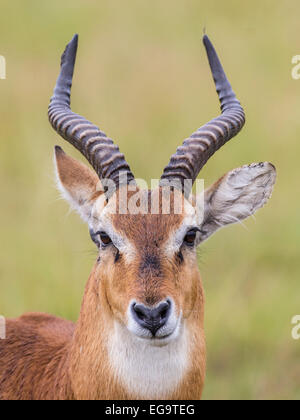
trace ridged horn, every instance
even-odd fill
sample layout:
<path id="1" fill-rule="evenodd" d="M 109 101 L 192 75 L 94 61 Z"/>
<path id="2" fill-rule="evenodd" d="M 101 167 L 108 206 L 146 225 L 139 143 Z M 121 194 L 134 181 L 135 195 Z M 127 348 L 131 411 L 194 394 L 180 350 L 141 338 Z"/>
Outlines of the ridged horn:
<path id="1" fill-rule="evenodd" d="M 50 123 L 57 133 L 79 150 L 86 158 L 95 170 L 101 180 L 110 180 L 114 182 L 117 190 L 122 182 L 118 176 L 122 172 L 122 179 L 127 183 L 134 181 L 134 177 L 124 157 L 120 152 L 118 146 L 97 127 L 83 117 L 72 112 L 70 106 L 70 96 L 78 43 L 78 35 L 75 35 L 71 41 L 66 47 L 61 59 L 61 69 L 48 110 L 48 115 Z"/>
<path id="2" fill-rule="evenodd" d="M 183 142 L 182 146 L 178 147 L 176 153 L 172 156 L 169 164 L 164 170 L 160 183 L 161 185 L 165 185 L 171 182 L 175 187 L 182 189 L 186 197 L 190 195 L 191 188 L 200 171 L 212 155 L 221 147 L 241 130 L 245 122 L 245 115 L 243 109 L 235 95 L 223 69 L 216 52 L 209 38 L 205 34 L 203 41 L 207 54 L 211 70 L 221 105 L 221 115 L 204 125 Z"/>

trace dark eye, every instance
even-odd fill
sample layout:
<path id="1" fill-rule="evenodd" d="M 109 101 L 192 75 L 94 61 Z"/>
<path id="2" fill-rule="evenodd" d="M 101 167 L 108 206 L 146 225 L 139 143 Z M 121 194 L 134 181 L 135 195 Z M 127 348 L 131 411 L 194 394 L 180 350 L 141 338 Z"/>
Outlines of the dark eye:
<path id="1" fill-rule="evenodd" d="M 104 232 L 99 232 L 100 240 L 101 238 L 101 243 L 105 246 L 106 246 L 112 243 L 112 241 L 110 237 Z"/>
<path id="2" fill-rule="evenodd" d="M 195 242 L 196 238 L 196 230 L 190 230 L 190 232 L 189 230 L 184 238 L 184 243 L 190 246 L 193 246 Z"/>

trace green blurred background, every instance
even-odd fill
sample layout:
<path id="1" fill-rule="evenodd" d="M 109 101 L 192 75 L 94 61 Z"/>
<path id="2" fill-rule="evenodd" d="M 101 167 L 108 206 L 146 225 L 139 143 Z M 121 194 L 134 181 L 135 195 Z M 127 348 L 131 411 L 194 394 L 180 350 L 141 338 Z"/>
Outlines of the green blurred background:
<path id="1" fill-rule="evenodd" d="M 60 200 L 55 187 L 52 158 L 54 144 L 60 144 L 73 156 L 80 156 L 53 132 L 47 120 L 47 107 L 58 72 L 60 57 L 65 45 L 76 31 L 81 35 L 73 92 L 73 109 L 100 125 L 120 145 L 136 176 L 148 180 L 159 177 L 170 156 L 185 137 L 219 112 L 219 106 L 201 40 L 204 27 L 216 46 L 232 84 L 246 110 L 247 124 L 241 134 L 212 158 L 202 173 L 207 185 L 232 168 L 256 161 L 272 161 L 278 169 L 278 180 L 271 202 L 252 219 L 245 223 L 247 230 L 239 225 L 220 231 L 199 250 L 199 263 L 206 291 L 206 327 L 208 351 L 208 365 L 204 399 L 300 399 L 300 342 L 291 339 L 291 318 L 300 313 L 299 222 L 300 82 L 291 78 L 291 57 L 300 53 L 299 17 L 300 3 L 296 0 L 215 1 L 187 0 L 183 1 L 133 0 L 12 1 L 0 0 L 0 55 L 6 56 L 7 80 L 0 80 L 0 133 L 0 189 L 1 193 L 0 220 L 0 314 L 13 318 L 26 311 L 42 311 L 77 320 L 84 286 L 96 256 L 86 228 L 75 214 L 69 214 L 68 205 Z"/>

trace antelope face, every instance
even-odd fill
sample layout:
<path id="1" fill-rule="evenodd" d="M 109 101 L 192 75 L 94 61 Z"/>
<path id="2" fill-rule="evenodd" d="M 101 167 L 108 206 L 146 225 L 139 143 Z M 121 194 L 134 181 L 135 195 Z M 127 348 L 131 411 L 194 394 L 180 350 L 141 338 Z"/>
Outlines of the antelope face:
<path id="1" fill-rule="evenodd" d="M 203 308 L 198 306 L 203 305 L 203 293 L 196 261 L 196 247 L 223 226 L 243 220 L 265 204 L 272 192 L 276 174 L 274 166 L 268 163 L 253 164 L 230 171 L 195 200 L 190 197 L 191 187 L 201 169 L 214 152 L 239 132 L 244 123 L 244 112 L 233 92 L 211 43 L 205 35 L 204 42 L 222 106 L 222 114 L 198 130 L 180 146 L 161 176 L 160 187 L 154 191 L 140 191 L 135 185 L 134 176 L 119 149 L 99 128 L 70 110 L 70 89 L 77 47 L 77 36 L 68 45 L 62 59 L 61 71 L 49 109 L 49 119 L 54 128 L 68 141 L 81 151 L 94 168 L 95 172 L 65 154 L 60 147 L 56 147 L 56 161 L 58 185 L 63 195 L 79 213 L 88 224 L 91 236 L 100 251 L 95 273 L 99 295 L 104 296 L 113 319 L 137 339 L 159 346 L 169 343 L 181 334 L 187 321 L 192 315 L 199 314 L 199 323 L 203 322 Z M 166 191 L 170 192 L 170 208 L 168 212 L 164 211 L 161 198 Z M 132 211 L 130 203 L 138 193 L 139 211 Z M 182 210 L 178 211 L 178 202 Z"/>
<path id="2" fill-rule="evenodd" d="M 115 318 L 139 339 L 148 340 L 151 344 L 162 345 L 177 337 L 181 330 L 184 319 L 188 318 L 196 299 L 200 283 L 196 258 L 196 247 L 198 227 L 195 208 L 184 199 L 181 193 L 178 198 L 185 203 L 180 214 L 176 214 L 172 205 L 168 214 L 162 214 L 162 205 L 152 201 L 160 201 L 163 194 L 163 188 L 155 191 L 139 191 L 131 194 L 131 200 L 136 193 L 140 200 L 145 203 L 147 208 L 139 207 L 140 214 L 121 214 L 115 212 L 115 203 L 119 205 L 122 193 L 115 195 L 101 212 L 101 202 L 96 203 L 92 212 L 92 235 L 99 248 L 99 257 L 98 270 L 108 303 Z M 152 214 L 148 211 L 153 206 L 158 209 L 158 214 Z M 174 203 L 174 193 L 170 193 L 170 202 Z"/>

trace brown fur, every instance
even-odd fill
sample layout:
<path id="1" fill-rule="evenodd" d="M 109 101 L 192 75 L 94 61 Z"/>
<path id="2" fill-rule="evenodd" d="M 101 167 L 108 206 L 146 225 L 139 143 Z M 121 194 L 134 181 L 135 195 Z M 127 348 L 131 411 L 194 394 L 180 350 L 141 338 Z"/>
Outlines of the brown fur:
<path id="1" fill-rule="evenodd" d="M 69 385 L 67 369 L 65 369 L 68 352 L 74 331 L 74 325 L 70 322 L 51 316 L 35 313 L 37 314 L 26 314 L 17 319 L 7 321 L 7 340 L 0 340 L 0 400 L 11 399 L 21 400 L 36 399 L 55 399 L 64 398 L 67 394 L 71 399 L 72 395 Z"/>

